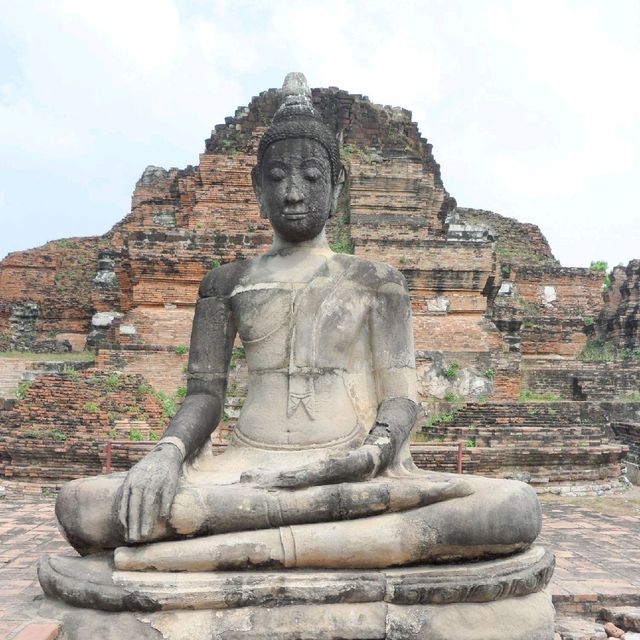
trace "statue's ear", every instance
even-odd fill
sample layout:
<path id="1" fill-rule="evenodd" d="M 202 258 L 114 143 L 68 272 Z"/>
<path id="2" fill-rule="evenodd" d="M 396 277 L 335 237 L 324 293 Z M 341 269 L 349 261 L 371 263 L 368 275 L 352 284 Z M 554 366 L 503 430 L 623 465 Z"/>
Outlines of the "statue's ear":
<path id="1" fill-rule="evenodd" d="M 259 205 L 261 218 L 267 218 L 266 212 L 264 210 L 262 200 L 262 193 L 261 174 L 260 170 L 259 165 L 255 165 L 252 169 L 251 174 L 251 178 L 254 191 L 257 200 Z"/>
<path id="2" fill-rule="evenodd" d="M 337 210 L 338 200 L 344 186 L 347 177 L 345 168 L 342 166 L 339 172 L 333 187 L 331 208 L 330 215 L 331 218 Z"/>

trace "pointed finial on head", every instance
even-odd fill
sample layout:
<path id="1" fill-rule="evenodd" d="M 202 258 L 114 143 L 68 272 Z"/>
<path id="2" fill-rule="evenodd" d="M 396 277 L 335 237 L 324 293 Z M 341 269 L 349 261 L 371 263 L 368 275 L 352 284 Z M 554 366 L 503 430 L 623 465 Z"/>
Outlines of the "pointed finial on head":
<path id="1" fill-rule="evenodd" d="M 291 72 L 286 75 L 284 80 L 281 92 L 284 97 L 295 95 L 303 95 L 311 98 L 311 93 L 306 78 L 303 73 L 297 72 Z"/>
<path id="2" fill-rule="evenodd" d="M 314 140 L 323 146 L 327 152 L 331 166 L 332 184 L 336 184 L 343 169 L 340 159 L 339 146 L 336 137 L 323 122 L 322 118 L 313 106 L 312 93 L 308 86 L 305 76 L 299 72 L 293 72 L 286 75 L 281 92 L 282 102 L 274 115 L 271 125 L 263 135 L 260 141 L 258 149 L 258 167 L 261 163 L 266 149 L 276 141 L 297 138 L 308 138 Z"/>

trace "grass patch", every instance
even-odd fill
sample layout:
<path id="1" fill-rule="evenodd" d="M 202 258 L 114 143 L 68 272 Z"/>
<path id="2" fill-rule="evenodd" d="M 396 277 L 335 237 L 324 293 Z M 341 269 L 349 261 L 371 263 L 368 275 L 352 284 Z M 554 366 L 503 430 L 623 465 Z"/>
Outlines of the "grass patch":
<path id="1" fill-rule="evenodd" d="M 640 402 L 640 390 L 636 391 L 630 392 L 620 395 L 617 399 L 620 401 L 627 402 Z"/>
<path id="2" fill-rule="evenodd" d="M 561 496 L 553 494 L 539 494 L 538 497 L 543 503 L 559 503 L 568 504 L 577 507 L 590 509 L 591 511 L 609 516 L 635 516 L 640 517 L 640 487 L 632 486 L 623 494 L 616 494 L 604 496 L 582 496 L 578 497 L 568 496 Z"/>
<path id="3" fill-rule="evenodd" d="M 95 360 L 95 352 L 91 351 L 55 353 L 36 353 L 28 351 L 6 351 L 0 353 L 0 358 L 20 360 L 47 361 L 72 361 L 91 362 Z"/>
<path id="4" fill-rule="evenodd" d="M 589 361 L 615 361 L 618 357 L 614 346 L 601 340 L 589 340 L 587 342 L 578 356 L 578 360 Z"/>
<path id="5" fill-rule="evenodd" d="M 59 442 L 65 442 L 68 436 L 61 430 L 57 428 L 48 430 L 31 430 L 25 431 L 22 435 L 24 438 L 38 440 L 53 440 Z"/>
<path id="6" fill-rule="evenodd" d="M 426 421 L 426 426 L 428 427 L 436 423 L 444 422 L 446 423 L 454 421 L 457 412 L 454 411 L 450 412 L 429 416 Z"/>
<path id="7" fill-rule="evenodd" d="M 519 394 L 518 399 L 519 402 L 539 401 L 559 401 L 563 399 L 557 394 L 549 392 L 541 393 L 526 389 L 522 389 Z"/>

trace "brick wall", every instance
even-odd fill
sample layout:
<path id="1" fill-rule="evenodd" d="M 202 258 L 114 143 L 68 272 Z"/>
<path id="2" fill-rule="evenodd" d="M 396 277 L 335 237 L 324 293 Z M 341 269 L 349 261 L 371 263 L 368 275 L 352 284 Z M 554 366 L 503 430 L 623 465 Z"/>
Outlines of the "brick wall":
<path id="1" fill-rule="evenodd" d="M 100 473 L 104 462 L 104 445 L 108 438 L 127 436 L 131 429 L 139 429 L 146 438 L 150 430 L 161 436 L 167 421 L 159 401 L 150 391 L 140 376 L 113 376 L 94 370 L 84 372 L 40 375 L 27 390 L 20 401 L 5 403 L 0 414 L 0 476 L 43 481 L 56 481 Z M 115 454 L 120 458 L 129 456 L 127 449 Z"/>
<path id="2" fill-rule="evenodd" d="M 538 393 L 554 393 L 567 400 L 613 400 L 640 393 L 640 363 L 629 360 L 612 362 L 584 362 L 578 361 L 556 362 L 545 362 L 537 365 L 528 363 L 523 370 L 523 387 Z"/>
<path id="3" fill-rule="evenodd" d="M 160 347 L 146 346 L 135 347 L 134 345 L 120 348 L 103 348 L 99 349 L 95 366 L 100 370 L 109 371 L 119 371 L 127 374 L 140 376 L 157 390 L 173 395 L 179 387 L 186 386 L 186 379 L 184 371 L 188 360 L 188 353 L 179 353 L 172 347 L 164 348 Z"/>

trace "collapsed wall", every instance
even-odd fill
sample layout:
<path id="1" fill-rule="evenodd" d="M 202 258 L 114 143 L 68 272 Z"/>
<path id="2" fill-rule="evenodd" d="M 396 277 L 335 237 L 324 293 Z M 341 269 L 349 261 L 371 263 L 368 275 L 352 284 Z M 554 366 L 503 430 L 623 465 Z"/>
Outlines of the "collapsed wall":
<path id="1" fill-rule="evenodd" d="M 601 341 L 611 343 L 619 350 L 638 350 L 640 346 L 640 260 L 636 259 L 629 262 L 626 267 L 620 266 L 614 268 L 610 277 L 610 284 L 604 295 L 604 306 L 597 318 L 596 327 L 596 335 Z"/>

